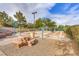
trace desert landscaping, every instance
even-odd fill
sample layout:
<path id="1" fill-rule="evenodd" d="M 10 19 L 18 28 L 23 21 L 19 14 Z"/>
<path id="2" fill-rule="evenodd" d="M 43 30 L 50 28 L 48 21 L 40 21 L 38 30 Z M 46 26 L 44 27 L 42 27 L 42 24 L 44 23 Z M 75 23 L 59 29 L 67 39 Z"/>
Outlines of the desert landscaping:
<path id="1" fill-rule="evenodd" d="M 16 45 L 12 42 L 16 41 L 17 43 L 16 39 L 20 39 L 20 37 L 26 37 L 24 36 L 29 37 L 31 37 L 30 33 L 31 34 L 33 33 L 31 32 L 24 32 L 20 34 L 21 35 L 15 34 L 18 36 L 14 37 L 8 37 L 1 41 L 0 42 L 0 51 L 1 51 L 0 55 L 15 56 L 15 55 L 18 56 L 23 56 L 21 55 L 26 56 L 36 56 L 34 55 L 41 56 L 47 56 L 45 55 L 52 56 L 58 56 L 62 55 L 60 56 L 67 55 L 76 55 L 76 53 L 75 53 L 73 48 L 71 39 L 69 39 L 63 31 L 59 31 L 53 32 L 49 31 L 45 31 L 43 35 L 44 35 L 43 39 L 42 41 L 41 35 L 41 31 L 35 31 L 35 39 L 39 40 L 38 41 L 36 44 L 30 47 L 31 46 L 24 46 L 20 48 L 16 47 Z"/>
<path id="2" fill-rule="evenodd" d="M 79 8 L 79 4 L 73 3 L 73 4 L 71 3 L 67 4 L 69 3 L 64 4 L 66 3 L 54 3 L 56 4 L 51 3 L 47 4 L 49 3 L 42 4 L 44 3 L 18 3 L 20 4 L 16 3 L 10 3 L 12 4 L 7 3 L 4 3 L 0 4 L 0 56 L 79 56 L 79 15 L 78 10 Z M 65 8 L 66 7 L 68 8 Z"/>

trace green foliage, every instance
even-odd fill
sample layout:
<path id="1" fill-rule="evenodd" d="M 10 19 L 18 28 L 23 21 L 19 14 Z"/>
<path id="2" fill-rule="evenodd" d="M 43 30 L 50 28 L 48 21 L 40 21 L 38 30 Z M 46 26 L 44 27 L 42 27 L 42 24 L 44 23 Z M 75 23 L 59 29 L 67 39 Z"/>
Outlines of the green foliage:
<path id="1" fill-rule="evenodd" d="M 26 19 L 22 12 L 18 11 L 20 12 L 15 12 L 17 13 L 13 16 L 17 19 L 17 24 L 19 29 L 21 30 L 23 27 L 27 27 L 27 24 Z"/>
<path id="2" fill-rule="evenodd" d="M 75 26 L 70 26 L 66 31 L 67 34 L 78 43 L 79 46 L 79 26 L 77 25 L 73 25 Z"/>
<path id="3" fill-rule="evenodd" d="M 72 40 L 73 39 L 72 35 L 73 36 L 72 34 L 71 27 L 67 27 L 65 31 L 68 35 L 68 38 L 69 36 Z"/>
<path id="4" fill-rule="evenodd" d="M 20 12 L 16 12 L 16 14 L 14 16 L 19 22 L 24 21 L 25 23 L 26 20 L 24 19 L 26 19 L 24 15 L 23 17 L 23 13 L 19 11 Z"/>
<path id="5" fill-rule="evenodd" d="M 27 28 L 31 28 L 30 29 L 34 28 L 34 24 L 30 23 L 28 23 L 27 26 Z"/>
<path id="6" fill-rule="evenodd" d="M 46 18 L 45 17 L 43 21 L 47 27 L 51 28 L 55 26 L 57 24 L 53 21 L 50 20 L 52 19 Z"/>
<path id="7" fill-rule="evenodd" d="M 68 30 L 70 26 L 68 25 L 60 25 L 55 29 L 58 31 L 64 31 Z"/>
<path id="8" fill-rule="evenodd" d="M 6 20 L 7 16 L 7 14 L 3 11 L 4 12 L 0 12 L 0 25 L 3 25 L 5 20 Z"/>
<path id="9" fill-rule="evenodd" d="M 12 22 L 14 21 L 12 17 L 11 16 L 7 16 L 9 15 L 4 11 L 2 12 L 0 12 L 0 25 L 8 27 L 12 27 Z"/>
<path id="10" fill-rule="evenodd" d="M 44 26 L 43 22 L 41 18 L 40 18 L 36 20 L 35 23 L 35 28 L 40 28 Z"/>
<path id="11" fill-rule="evenodd" d="M 52 19 L 46 18 L 40 18 L 35 21 L 35 26 L 36 28 L 40 28 L 44 27 L 45 28 L 46 27 L 48 29 L 54 30 L 54 29 L 56 26 L 56 22 L 52 21 L 50 20 Z"/>
<path id="12" fill-rule="evenodd" d="M 64 31 L 64 26 L 63 25 L 59 25 L 56 30 L 60 31 Z"/>
<path id="13" fill-rule="evenodd" d="M 9 17 L 5 20 L 3 25 L 7 27 L 13 27 L 13 23 L 14 21 L 12 17 L 8 16 Z"/>

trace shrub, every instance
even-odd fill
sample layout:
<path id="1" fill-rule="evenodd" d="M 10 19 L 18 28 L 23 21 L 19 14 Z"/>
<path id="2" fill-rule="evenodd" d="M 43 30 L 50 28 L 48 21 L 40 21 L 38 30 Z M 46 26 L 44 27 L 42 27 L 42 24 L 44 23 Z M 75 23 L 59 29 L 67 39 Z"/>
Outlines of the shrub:
<path id="1" fill-rule="evenodd" d="M 69 27 L 66 31 L 65 31 L 71 39 L 74 39 L 78 45 L 79 48 L 79 26 L 77 25 L 74 26 Z"/>

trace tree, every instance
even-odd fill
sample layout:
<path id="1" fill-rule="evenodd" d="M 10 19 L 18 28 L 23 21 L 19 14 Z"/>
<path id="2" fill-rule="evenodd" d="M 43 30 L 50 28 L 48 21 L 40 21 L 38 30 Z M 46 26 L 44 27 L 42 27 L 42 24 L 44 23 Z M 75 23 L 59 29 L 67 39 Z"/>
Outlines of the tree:
<path id="1" fill-rule="evenodd" d="M 54 29 L 56 26 L 56 22 L 52 21 L 50 20 L 52 19 L 46 18 L 40 18 L 36 20 L 35 23 L 36 28 L 40 28 L 43 27 L 48 29 L 49 31 L 49 29 L 54 30 Z"/>
<path id="2" fill-rule="evenodd" d="M 34 28 L 34 24 L 30 23 L 28 23 L 27 26 L 27 28 L 31 28 L 30 29 Z"/>
<path id="3" fill-rule="evenodd" d="M 15 20 L 11 17 L 9 16 L 5 23 L 4 22 L 4 26 L 11 27 L 15 27 L 17 26 L 13 23 L 16 23 L 17 24 Z"/>
<path id="4" fill-rule="evenodd" d="M 43 21 L 46 27 L 51 30 L 54 30 L 56 26 L 56 22 L 52 21 L 50 21 L 52 20 L 48 18 L 44 18 Z"/>
<path id="5" fill-rule="evenodd" d="M 12 22 L 13 18 L 11 16 L 7 16 L 9 15 L 4 11 L 2 12 L 0 12 L 0 25 L 7 26 L 12 26 Z"/>
<path id="6" fill-rule="evenodd" d="M 21 28 L 26 26 L 27 24 L 26 23 L 26 19 L 22 12 L 18 11 L 20 12 L 15 12 L 17 13 L 13 16 L 17 19 L 18 25 L 18 26 L 20 29 L 21 31 Z"/>
<path id="7" fill-rule="evenodd" d="M 41 18 L 37 19 L 35 22 L 35 26 L 36 28 L 40 28 L 43 27 L 43 22 Z"/>
<path id="8" fill-rule="evenodd" d="M 19 11 L 20 12 L 15 12 L 17 13 L 13 16 L 20 22 L 23 21 L 27 21 L 24 19 L 26 19 L 24 15 L 23 17 L 23 13 Z"/>
<path id="9" fill-rule="evenodd" d="M 14 21 L 12 17 L 8 15 L 5 11 L 1 12 L 0 13 L 0 18 L 2 21 L 2 25 L 5 26 L 12 27 L 13 26 L 12 22 Z"/>
<path id="10" fill-rule="evenodd" d="M 57 29 L 59 31 L 64 31 L 65 27 L 64 25 L 59 25 Z"/>
<path id="11" fill-rule="evenodd" d="M 4 19 L 5 13 L 4 12 L 0 12 L 0 25 L 3 25 L 4 21 L 5 17 Z"/>

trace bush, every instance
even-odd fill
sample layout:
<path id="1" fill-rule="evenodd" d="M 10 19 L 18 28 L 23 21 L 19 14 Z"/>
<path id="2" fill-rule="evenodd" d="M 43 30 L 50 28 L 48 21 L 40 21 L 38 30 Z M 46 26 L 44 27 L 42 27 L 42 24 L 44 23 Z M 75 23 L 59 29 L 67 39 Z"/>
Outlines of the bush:
<path id="1" fill-rule="evenodd" d="M 72 39 L 73 37 L 72 38 L 73 35 L 72 34 L 71 27 L 68 27 L 65 31 L 68 35 L 68 37 Z"/>
<path id="2" fill-rule="evenodd" d="M 69 27 L 66 31 L 65 31 L 71 39 L 74 39 L 78 45 L 79 48 L 79 26 L 77 25 L 74 26 Z"/>

